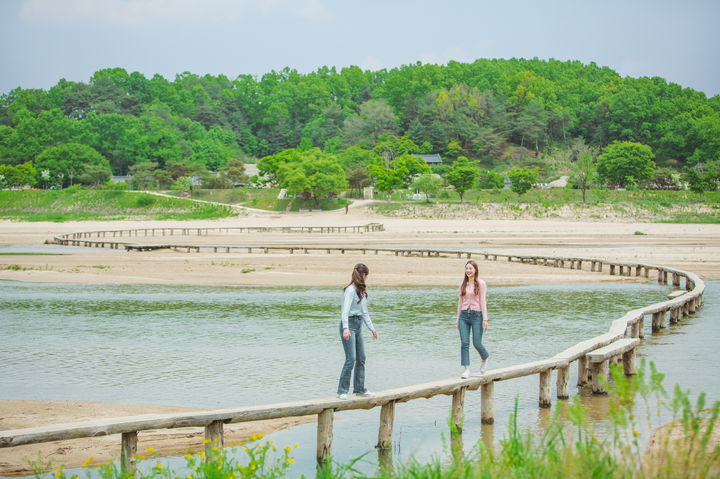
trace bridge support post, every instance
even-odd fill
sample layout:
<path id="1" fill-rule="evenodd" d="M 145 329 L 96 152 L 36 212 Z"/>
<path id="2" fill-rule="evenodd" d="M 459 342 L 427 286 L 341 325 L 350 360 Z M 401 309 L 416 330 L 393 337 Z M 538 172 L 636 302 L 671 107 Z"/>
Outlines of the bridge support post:
<path id="1" fill-rule="evenodd" d="M 326 409 L 318 414 L 317 437 L 317 443 L 316 458 L 319 466 L 325 466 L 329 460 L 332 452 L 333 429 L 334 409 Z"/>
<path id="2" fill-rule="evenodd" d="M 392 438 L 395 409 L 395 401 L 390 401 L 381 407 L 377 449 L 391 449 L 392 445 Z"/>
<path id="3" fill-rule="evenodd" d="M 465 387 L 459 389 L 453 393 L 452 406 L 452 421 L 457 433 L 462 433 L 463 422 L 464 412 L 464 401 L 466 389 Z"/>
<path id="4" fill-rule="evenodd" d="M 632 349 L 622 354 L 623 371 L 626 376 L 635 375 L 637 372 L 637 361 L 636 348 L 632 348 Z"/>
<path id="5" fill-rule="evenodd" d="M 557 371 L 556 392 L 557 399 L 564 400 L 569 398 L 569 364 L 567 365 L 558 367 Z"/>
<path id="6" fill-rule="evenodd" d="M 218 420 L 212 422 L 205 427 L 205 440 L 206 438 L 205 450 L 206 460 L 209 462 L 219 449 L 223 448 L 224 444 L 223 433 L 223 420 Z"/>
<path id="7" fill-rule="evenodd" d="M 663 326 L 663 317 L 665 313 L 663 312 L 657 312 L 652 314 L 652 331 L 654 332 L 658 332 Z"/>
<path id="8" fill-rule="evenodd" d="M 606 380 L 609 378 L 609 364 L 608 360 L 604 360 L 596 363 L 592 363 L 593 370 L 592 371 L 592 390 L 593 394 L 608 394 L 600 378 L 601 374 Z"/>
<path id="9" fill-rule="evenodd" d="M 136 471 L 136 459 L 138 436 L 136 431 L 121 434 L 121 472 L 125 475 L 133 475 Z"/>
<path id="10" fill-rule="evenodd" d="M 481 424 L 493 424 L 494 422 L 493 400 L 494 392 L 494 382 L 492 381 L 486 383 L 481 386 Z"/>
<path id="11" fill-rule="evenodd" d="M 578 372 L 577 387 L 583 387 L 587 385 L 588 381 L 588 375 L 587 360 L 586 356 L 582 356 L 577 360 Z"/>
<path id="12" fill-rule="evenodd" d="M 539 375 L 539 408 L 549 408 L 551 405 L 551 370 L 542 371 Z"/>

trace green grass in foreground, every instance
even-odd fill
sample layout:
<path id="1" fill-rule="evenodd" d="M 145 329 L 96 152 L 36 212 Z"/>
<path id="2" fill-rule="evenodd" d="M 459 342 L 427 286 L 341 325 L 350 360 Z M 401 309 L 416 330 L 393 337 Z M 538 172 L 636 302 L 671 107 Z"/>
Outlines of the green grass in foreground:
<path id="1" fill-rule="evenodd" d="M 234 211 L 225 207 L 199 203 L 180 198 L 167 198 L 148 194 L 114 190 L 85 190 L 77 188 L 69 188 L 64 190 L 0 191 L 0 219 L 8 219 L 22 221 L 51 221 L 56 222 L 73 221 L 139 219 L 168 220 L 213 219 L 237 215 Z"/>
<path id="2" fill-rule="evenodd" d="M 689 394 L 676 387 L 670 395 L 662 387 L 662 376 L 651 363 L 649 367 L 642 365 L 637 375 L 626 379 L 621 367 L 613 366 L 611 370 L 613 382 L 609 387 L 609 407 L 610 429 L 600 434 L 591 422 L 588 409 L 576 398 L 569 402 L 560 402 L 541 434 L 520 430 L 517 424 L 517 407 L 511 416 L 507 433 L 497 446 L 487 447 L 481 440 L 470 454 L 464 454 L 457 431 L 451 426 L 451 440 L 444 457 L 436 457 L 424 462 L 417 460 L 390 468 L 381 467 L 370 475 L 359 472 L 354 466 L 361 458 L 342 464 L 331 462 L 315 476 L 320 479 L 359 477 L 373 477 L 387 479 L 410 479 L 429 478 L 446 479 L 526 478 L 530 479 L 581 478 L 663 479 L 688 478 L 703 479 L 717 477 L 720 472 L 720 447 L 711 440 L 720 412 L 720 401 L 706 407 L 704 394 L 700 394 L 693 405 Z M 207 451 L 190 452 L 186 455 L 187 471 L 181 474 L 167 468 L 151 449 L 136 457 L 138 461 L 151 461 L 136 477 L 159 479 L 202 479 L 277 478 L 290 476 L 294 458 L 290 455 L 299 445 L 279 447 L 270 440 L 261 443 L 262 435 L 257 435 L 240 450 L 227 451 L 207 443 Z M 664 419 L 654 402 L 661 405 L 674 419 L 670 427 L 662 427 L 653 435 L 654 446 L 645 452 L 639 429 L 654 429 L 654 422 Z M 83 467 L 97 467 L 101 479 L 130 479 L 119 471 L 116 464 L 90 466 L 90 458 Z M 36 478 L 55 477 L 59 479 L 68 479 L 63 470 L 45 465 L 34 464 Z M 313 454 L 314 445 L 301 445 L 300 454 Z"/>

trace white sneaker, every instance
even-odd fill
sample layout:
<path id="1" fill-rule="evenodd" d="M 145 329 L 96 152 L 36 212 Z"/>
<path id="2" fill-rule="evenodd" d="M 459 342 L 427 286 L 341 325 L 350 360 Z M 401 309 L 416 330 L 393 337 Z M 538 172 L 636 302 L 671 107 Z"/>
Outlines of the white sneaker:
<path id="1" fill-rule="evenodd" d="M 483 374 L 487 371 L 489 358 L 488 360 L 483 360 L 481 363 L 480 373 Z"/>
<path id="2" fill-rule="evenodd" d="M 375 394 L 367 390 L 364 392 L 360 393 L 356 393 L 356 396 L 365 397 L 374 397 L 375 395 Z"/>
<path id="3" fill-rule="evenodd" d="M 461 375 L 460 377 L 463 379 L 465 379 L 469 378 L 470 374 L 470 370 L 469 369 L 465 369 Z"/>
<path id="4" fill-rule="evenodd" d="M 337 395 L 338 399 L 344 400 L 347 399 L 347 395 L 346 393 L 342 393 Z"/>

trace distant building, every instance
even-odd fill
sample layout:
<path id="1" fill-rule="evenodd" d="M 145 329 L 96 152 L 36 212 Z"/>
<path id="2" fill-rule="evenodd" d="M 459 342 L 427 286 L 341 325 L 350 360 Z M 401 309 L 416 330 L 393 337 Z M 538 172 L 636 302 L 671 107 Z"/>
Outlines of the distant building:
<path id="1" fill-rule="evenodd" d="M 110 180 L 108 181 L 111 183 L 129 183 L 130 181 L 131 176 L 130 175 L 126 175 L 124 176 L 112 176 Z"/>
<path id="2" fill-rule="evenodd" d="M 442 164 L 442 160 L 439 154 L 412 154 L 412 156 L 416 157 L 421 158 L 429 165 L 437 165 Z"/>

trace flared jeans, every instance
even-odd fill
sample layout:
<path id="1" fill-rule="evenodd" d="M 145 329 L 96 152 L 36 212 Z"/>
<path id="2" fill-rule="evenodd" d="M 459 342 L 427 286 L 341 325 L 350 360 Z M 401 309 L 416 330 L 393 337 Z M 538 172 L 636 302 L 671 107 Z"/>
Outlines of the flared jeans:
<path id="1" fill-rule="evenodd" d="M 350 332 L 350 336 L 347 340 L 342 338 L 342 322 L 340 325 L 340 336 L 343 346 L 345 354 L 345 361 L 342 368 L 337 392 L 340 394 L 346 394 L 349 392 L 351 376 L 353 377 L 353 392 L 357 394 L 363 393 L 366 391 L 364 383 L 365 379 L 365 362 L 366 358 L 364 346 L 364 342 L 361 329 L 363 322 L 361 316 L 350 316 L 348 319 L 348 325 Z"/>

